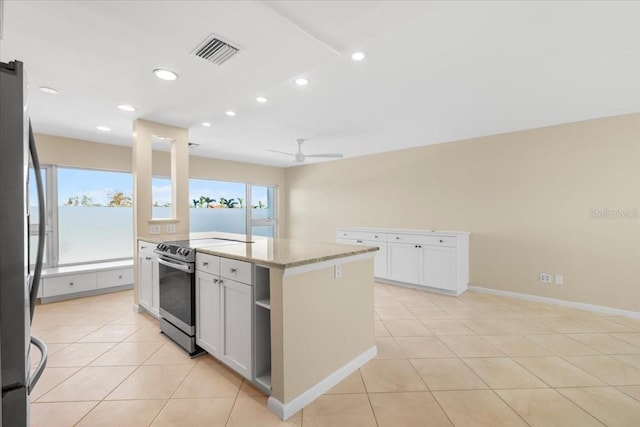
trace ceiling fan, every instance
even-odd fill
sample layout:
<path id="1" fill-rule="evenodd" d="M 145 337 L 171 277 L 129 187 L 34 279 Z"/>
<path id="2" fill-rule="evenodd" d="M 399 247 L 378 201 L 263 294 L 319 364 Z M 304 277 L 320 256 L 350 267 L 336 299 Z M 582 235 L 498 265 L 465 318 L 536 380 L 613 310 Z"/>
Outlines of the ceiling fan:
<path id="1" fill-rule="evenodd" d="M 272 152 L 282 154 L 294 157 L 294 162 L 299 163 L 303 163 L 307 157 L 312 158 L 343 158 L 343 153 L 333 153 L 315 154 L 311 154 L 305 155 L 302 151 L 302 144 L 307 140 L 302 138 L 301 138 L 296 140 L 298 145 L 298 149 L 296 153 L 292 153 L 275 150 L 266 150 Z"/>

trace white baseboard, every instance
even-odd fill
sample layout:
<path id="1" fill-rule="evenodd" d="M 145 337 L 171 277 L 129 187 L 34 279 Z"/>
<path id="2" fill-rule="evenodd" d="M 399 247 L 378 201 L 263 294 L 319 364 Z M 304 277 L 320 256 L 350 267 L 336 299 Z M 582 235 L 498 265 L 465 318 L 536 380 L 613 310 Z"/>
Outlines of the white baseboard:
<path id="1" fill-rule="evenodd" d="M 312 387 L 296 397 L 287 403 L 283 403 L 272 396 L 268 398 L 268 408 L 282 420 L 286 420 L 337 384 L 377 355 L 377 347 L 373 346 L 346 364 Z"/>
<path id="2" fill-rule="evenodd" d="M 470 285 L 468 288 L 474 291 L 487 294 L 510 297 L 531 301 L 541 302 L 551 304 L 567 307 L 580 309 L 609 315 L 619 315 L 634 318 L 640 318 L 640 312 L 625 310 L 603 306 L 551 298 L 502 290 L 493 289 Z"/>

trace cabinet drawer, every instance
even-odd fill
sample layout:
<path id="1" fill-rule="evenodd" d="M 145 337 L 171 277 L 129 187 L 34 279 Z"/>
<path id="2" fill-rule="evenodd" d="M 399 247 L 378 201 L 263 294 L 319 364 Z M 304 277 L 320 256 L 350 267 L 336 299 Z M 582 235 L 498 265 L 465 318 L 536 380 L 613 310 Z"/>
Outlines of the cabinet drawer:
<path id="1" fill-rule="evenodd" d="M 427 245 L 442 246 L 455 247 L 457 243 L 457 240 L 455 236 L 433 236 L 423 235 L 401 234 L 389 234 L 389 242 L 403 243 L 412 244 Z"/>
<path id="2" fill-rule="evenodd" d="M 145 241 L 139 240 L 138 243 L 138 253 L 141 254 L 149 256 L 152 255 L 156 256 L 155 255 L 154 250 L 156 249 L 157 245 L 156 243 L 153 243 Z"/>
<path id="3" fill-rule="evenodd" d="M 105 288 L 115 286 L 125 285 L 133 283 L 133 268 L 124 268 L 122 269 L 110 270 L 97 273 L 97 288 Z"/>
<path id="4" fill-rule="evenodd" d="M 220 276 L 250 285 L 252 284 L 252 264 L 250 263 L 232 259 L 224 258 L 220 258 Z"/>
<path id="5" fill-rule="evenodd" d="M 216 275 L 220 275 L 220 257 L 212 255 L 196 252 L 196 270 L 202 271 L 211 274 Z"/>
<path id="6" fill-rule="evenodd" d="M 375 241 L 387 241 L 387 233 L 371 232 L 356 231 L 344 230 L 339 230 L 337 234 L 338 239 L 364 240 Z"/>
<path id="7" fill-rule="evenodd" d="M 42 297 L 49 297 L 66 294 L 94 290 L 96 289 L 96 273 L 88 273 L 86 274 L 70 275 L 54 277 L 51 277 L 43 279 L 43 285 Z"/>

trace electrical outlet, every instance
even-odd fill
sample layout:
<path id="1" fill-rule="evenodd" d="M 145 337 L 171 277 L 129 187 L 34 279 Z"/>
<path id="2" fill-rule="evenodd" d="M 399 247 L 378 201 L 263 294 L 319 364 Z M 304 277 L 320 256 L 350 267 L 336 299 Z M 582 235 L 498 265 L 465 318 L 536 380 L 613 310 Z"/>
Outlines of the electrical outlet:
<path id="1" fill-rule="evenodd" d="M 150 225 L 150 231 L 149 229 L 150 234 L 159 234 L 160 232 L 160 226 L 158 225 Z"/>
<path id="2" fill-rule="evenodd" d="M 563 275 L 556 274 L 555 277 L 555 285 L 563 285 Z"/>
<path id="3" fill-rule="evenodd" d="M 336 279 L 342 277 L 342 264 L 340 263 L 336 263 L 334 271 L 334 276 Z"/>
<path id="4" fill-rule="evenodd" d="M 551 283 L 551 274 L 545 273 L 540 273 L 539 276 L 539 281 L 543 283 Z"/>
<path id="5" fill-rule="evenodd" d="M 175 233 L 176 231 L 176 225 L 174 224 L 167 224 L 166 229 L 167 233 Z"/>

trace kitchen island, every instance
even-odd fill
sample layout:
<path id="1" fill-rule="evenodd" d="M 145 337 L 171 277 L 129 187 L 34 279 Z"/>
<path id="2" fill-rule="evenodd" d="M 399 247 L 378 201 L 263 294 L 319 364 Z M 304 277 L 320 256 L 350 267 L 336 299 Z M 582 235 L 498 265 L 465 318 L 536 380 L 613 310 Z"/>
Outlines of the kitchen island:
<path id="1" fill-rule="evenodd" d="M 282 419 L 287 419 L 375 356 L 374 320 L 373 258 L 378 248 L 331 243 L 319 243 L 255 236 L 249 240 L 247 236 L 222 233 L 194 233 L 188 236 L 163 236 L 163 240 L 232 239 L 238 241 L 223 245 L 201 246 L 196 244 L 196 333 L 198 345 L 246 377 L 269 395 L 268 407 Z"/>

